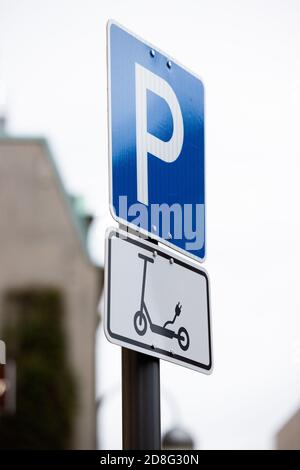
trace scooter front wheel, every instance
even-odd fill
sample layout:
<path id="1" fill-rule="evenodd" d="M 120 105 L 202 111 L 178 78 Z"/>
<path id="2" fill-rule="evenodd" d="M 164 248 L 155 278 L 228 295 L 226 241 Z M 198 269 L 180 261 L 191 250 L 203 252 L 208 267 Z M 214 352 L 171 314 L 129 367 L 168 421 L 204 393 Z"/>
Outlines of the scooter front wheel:
<path id="1" fill-rule="evenodd" d="M 135 313 L 134 320 L 134 327 L 137 333 L 141 336 L 145 334 L 147 329 L 147 321 L 146 317 L 144 313 L 140 311 L 138 311 Z"/>
<path id="2" fill-rule="evenodd" d="M 180 346 L 182 350 L 186 351 L 189 347 L 190 343 L 189 335 L 187 331 L 184 327 L 180 327 L 178 331 L 178 335 L 177 335 L 179 346 Z"/>

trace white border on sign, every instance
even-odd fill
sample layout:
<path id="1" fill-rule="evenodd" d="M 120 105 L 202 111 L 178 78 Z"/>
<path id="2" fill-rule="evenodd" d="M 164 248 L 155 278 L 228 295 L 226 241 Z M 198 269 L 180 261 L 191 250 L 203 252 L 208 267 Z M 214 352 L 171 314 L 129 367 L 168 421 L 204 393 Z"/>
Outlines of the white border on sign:
<path id="1" fill-rule="evenodd" d="M 204 93 L 204 117 L 205 115 L 205 89 L 203 81 L 200 76 L 191 71 L 191 70 L 172 58 L 171 56 L 167 55 L 158 48 L 140 37 L 123 26 L 115 20 L 111 19 L 107 21 L 107 86 L 107 103 L 108 125 L 108 151 L 109 185 L 109 207 L 110 213 L 113 219 L 120 224 L 130 228 L 135 231 L 143 235 L 158 241 L 175 250 L 201 263 L 202 263 L 206 260 L 207 246 L 207 212 L 206 208 L 207 204 L 206 163 L 206 155 L 205 151 L 206 143 L 205 120 L 204 123 L 204 196 L 205 200 L 204 207 L 204 216 L 205 220 L 204 229 L 205 253 L 203 258 L 198 257 L 160 237 L 117 216 L 114 209 L 113 202 L 112 163 L 112 136 L 111 113 L 111 83 L 110 79 L 111 75 L 110 58 L 110 29 L 112 25 L 115 25 L 142 42 L 151 49 L 155 50 L 192 75 L 202 82 Z"/>
<path id="2" fill-rule="evenodd" d="M 105 279 L 104 286 L 105 290 L 104 303 L 104 332 L 107 339 L 110 343 L 123 347 L 126 347 L 142 353 L 147 354 L 189 369 L 208 375 L 212 374 L 214 367 L 213 344 L 211 309 L 211 295 L 209 275 L 205 269 L 193 260 L 176 253 L 176 256 L 165 247 L 160 246 L 156 249 L 162 252 L 169 256 L 178 260 L 205 273 L 207 280 L 207 284 L 209 303 L 208 307 L 209 329 L 210 355 L 211 365 L 209 370 L 180 360 L 157 352 L 154 350 L 150 353 L 144 348 L 136 345 L 130 344 L 112 337 L 111 336 L 108 330 L 108 301 L 110 293 L 108 290 L 109 277 L 108 273 L 109 265 L 109 240 L 112 233 L 117 233 L 122 237 L 126 239 L 127 237 L 132 239 L 155 250 L 156 245 L 139 237 L 115 227 L 111 227 L 106 230 L 105 239 Z"/>

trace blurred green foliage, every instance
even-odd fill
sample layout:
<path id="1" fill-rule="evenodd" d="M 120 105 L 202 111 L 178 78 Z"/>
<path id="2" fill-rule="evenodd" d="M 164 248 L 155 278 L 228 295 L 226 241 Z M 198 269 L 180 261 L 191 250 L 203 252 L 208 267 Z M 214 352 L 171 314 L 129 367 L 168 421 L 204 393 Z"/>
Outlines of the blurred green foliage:
<path id="1" fill-rule="evenodd" d="M 15 359 L 17 372 L 16 413 L 12 415 L 0 415 L 0 449 L 66 449 L 70 447 L 74 415 L 76 411 L 76 390 L 74 378 L 67 361 L 67 351 L 63 325 L 63 305 L 59 291 L 52 289 L 36 290 L 12 291 L 7 295 L 5 304 L 9 306 L 4 322 L 2 336 L 7 345 L 7 357 Z"/>

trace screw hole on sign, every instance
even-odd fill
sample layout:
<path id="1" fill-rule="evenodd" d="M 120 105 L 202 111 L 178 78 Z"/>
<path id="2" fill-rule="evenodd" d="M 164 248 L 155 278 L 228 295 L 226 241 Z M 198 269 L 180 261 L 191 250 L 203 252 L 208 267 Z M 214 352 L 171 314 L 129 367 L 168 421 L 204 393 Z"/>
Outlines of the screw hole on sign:
<path id="1" fill-rule="evenodd" d="M 155 57 L 155 52 L 152 48 L 150 51 L 150 55 L 151 57 Z"/>
<path id="2" fill-rule="evenodd" d="M 167 66 L 170 70 L 172 65 L 172 64 L 170 60 L 168 60 L 167 62 Z"/>

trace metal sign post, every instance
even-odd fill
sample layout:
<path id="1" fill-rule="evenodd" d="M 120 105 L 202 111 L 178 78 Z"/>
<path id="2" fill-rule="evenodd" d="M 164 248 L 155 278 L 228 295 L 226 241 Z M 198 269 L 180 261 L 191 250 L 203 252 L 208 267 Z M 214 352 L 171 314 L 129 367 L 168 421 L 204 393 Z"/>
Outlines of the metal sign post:
<path id="1" fill-rule="evenodd" d="M 123 432 L 123 449 L 130 450 L 159 450 L 161 446 L 160 404 L 160 368 L 159 359 L 126 348 L 122 348 L 122 398 Z"/>
<path id="2" fill-rule="evenodd" d="M 160 359 L 123 347 L 122 350 L 122 424 L 123 446 L 123 450 L 161 450 L 161 419 L 160 396 Z M 154 240 L 153 243 L 158 244 Z"/>

